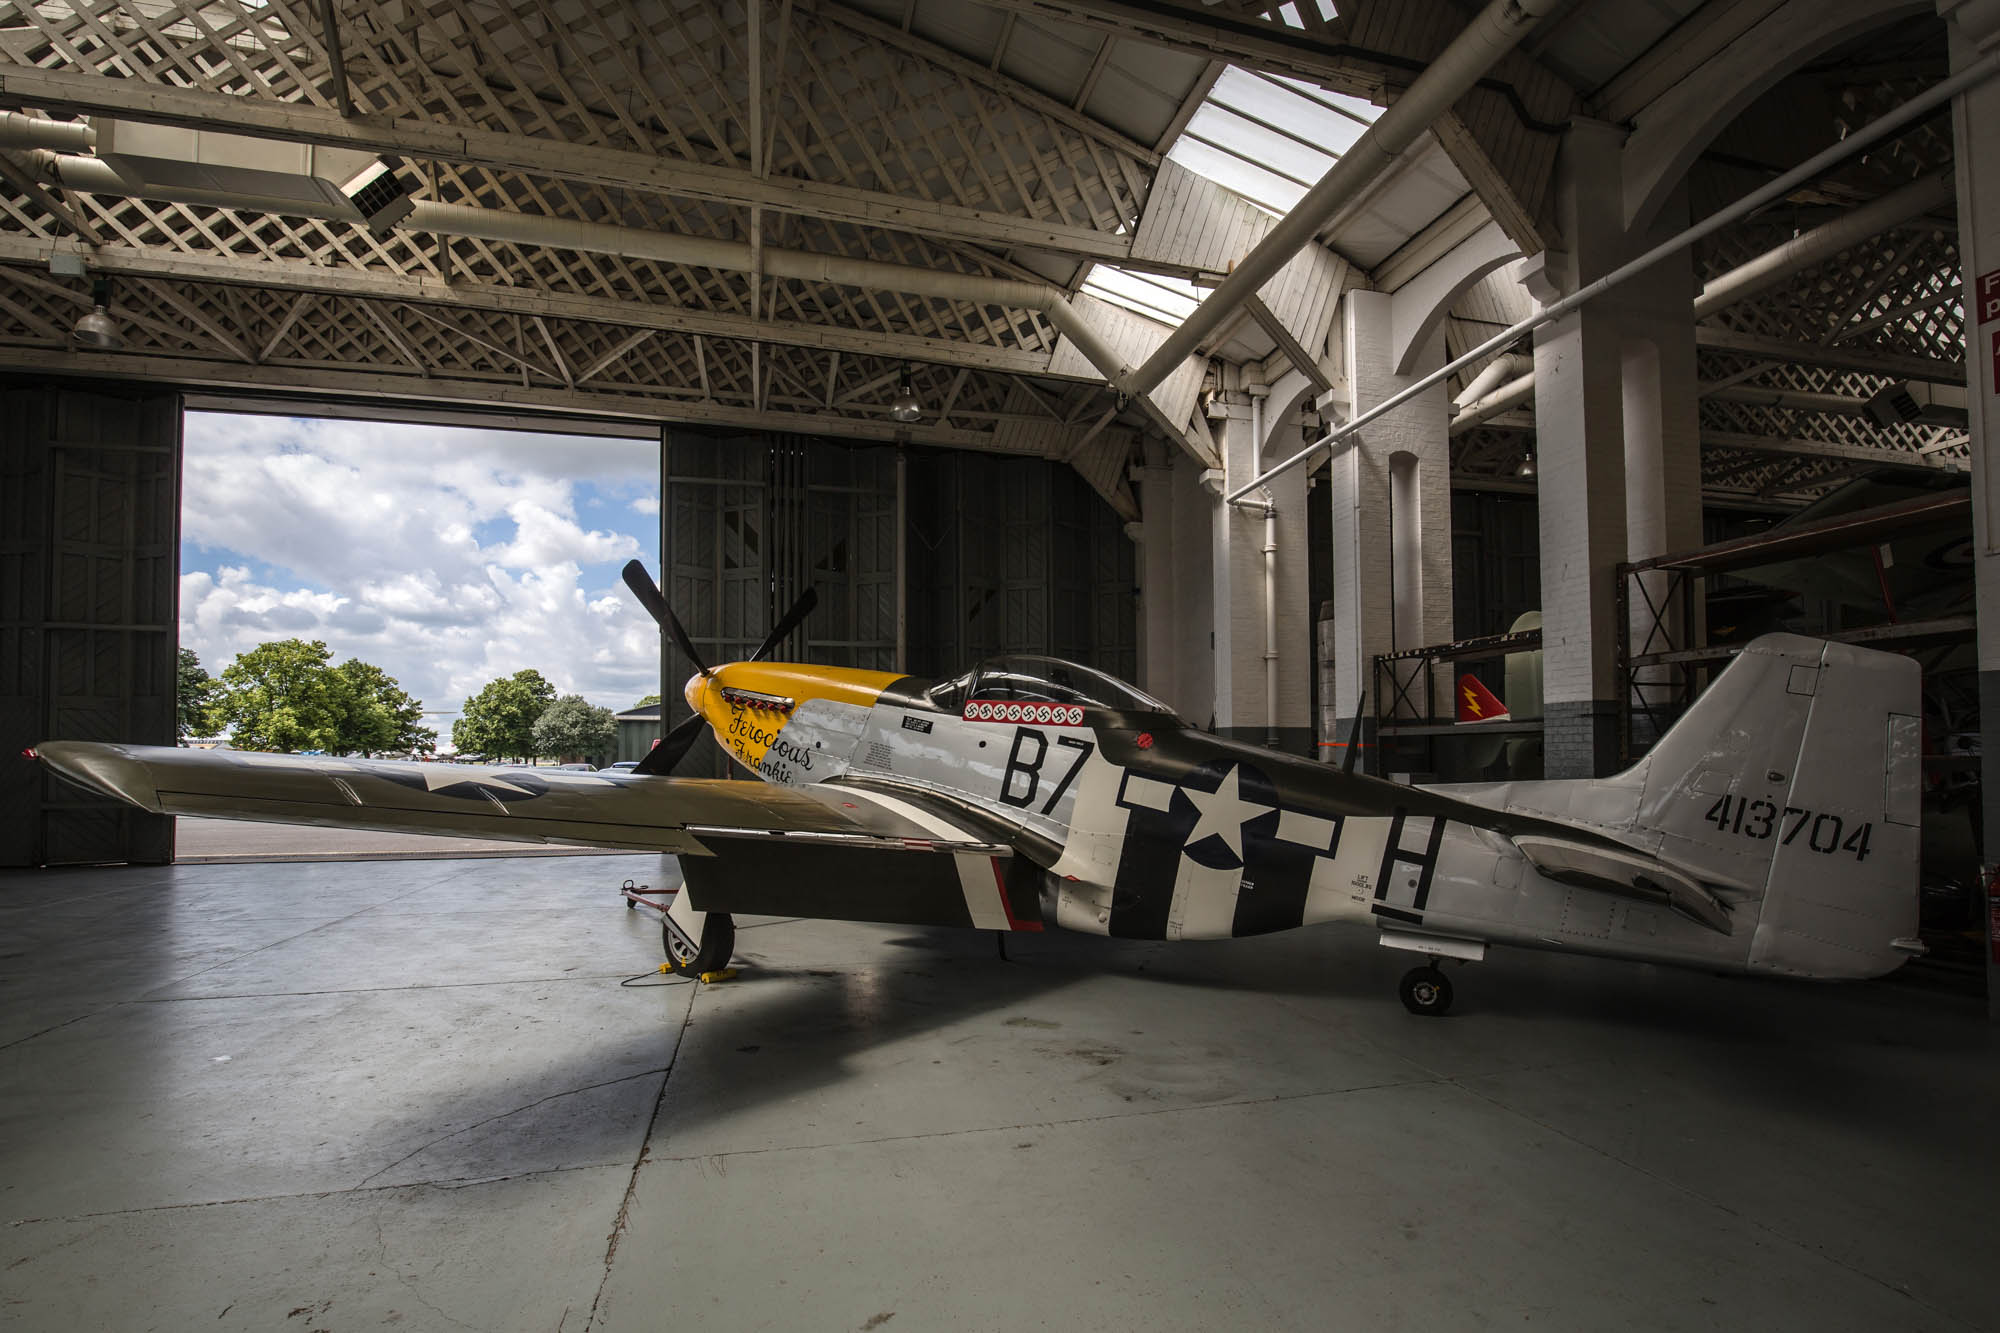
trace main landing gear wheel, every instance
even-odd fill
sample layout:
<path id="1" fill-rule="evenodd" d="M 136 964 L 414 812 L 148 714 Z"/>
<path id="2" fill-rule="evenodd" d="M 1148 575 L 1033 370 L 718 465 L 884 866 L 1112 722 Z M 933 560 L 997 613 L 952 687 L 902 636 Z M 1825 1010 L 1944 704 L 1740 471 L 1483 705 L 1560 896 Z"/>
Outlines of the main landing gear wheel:
<path id="1" fill-rule="evenodd" d="M 667 970 L 675 975 L 698 978 L 705 973 L 717 972 L 726 968 L 733 952 L 735 931 L 732 917 L 726 913 L 709 913 L 704 918 L 699 940 L 691 939 L 669 915 L 662 918 L 663 941 Z"/>
<path id="2" fill-rule="evenodd" d="M 1447 977 L 1436 966 L 1424 966 L 1413 969 L 1404 975 L 1399 984 L 1399 995 L 1404 1005 L 1411 1013 L 1423 1016 L 1441 1016 L 1449 1011 L 1452 1001 L 1452 987 Z"/>

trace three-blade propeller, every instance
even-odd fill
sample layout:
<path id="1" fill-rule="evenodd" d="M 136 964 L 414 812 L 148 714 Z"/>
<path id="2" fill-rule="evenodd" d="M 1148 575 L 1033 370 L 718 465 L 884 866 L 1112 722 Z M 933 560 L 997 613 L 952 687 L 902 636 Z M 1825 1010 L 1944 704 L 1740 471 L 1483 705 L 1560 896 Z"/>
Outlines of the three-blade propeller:
<path id="1" fill-rule="evenodd" d="M 635 559 L 623 567 L 623 581 L 704 679 L 713 676 L 713 669 L 704 662 L 662 593 L 641 562 Z M 636 766 L 632 772 L 643 775 L 665 775 L 672 771 L 696 741 L 706 720 L 698 711 L 671 730 Z M 763 661 L 817 606 L 817 592 L 810 587 L 777 623 L 747 661 Z"/>

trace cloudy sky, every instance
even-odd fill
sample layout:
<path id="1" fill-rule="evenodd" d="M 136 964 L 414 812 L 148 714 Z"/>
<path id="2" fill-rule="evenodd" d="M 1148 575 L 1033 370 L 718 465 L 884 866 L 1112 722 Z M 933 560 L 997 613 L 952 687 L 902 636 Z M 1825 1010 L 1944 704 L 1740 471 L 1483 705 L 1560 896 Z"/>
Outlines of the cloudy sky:
<path id="1" fill-rule="evenodd" d="M 635 555 L 657 570 L 657 445 L 648 442 L 422 426 L 189 412 L 186 418 L 180 639 L 216 675 L 237 653 L 269 639 L 324 639 L 339 661 L 354 655 L 381 666 L 430 710 L 453 710 L 488 681 L 528 666 L 540 670 L 559 690 L 620 710 L 657 688 L 658 632 L 619 582 L 619 568 Z M 425 719 L 448 740 L 450 716 Z"/>

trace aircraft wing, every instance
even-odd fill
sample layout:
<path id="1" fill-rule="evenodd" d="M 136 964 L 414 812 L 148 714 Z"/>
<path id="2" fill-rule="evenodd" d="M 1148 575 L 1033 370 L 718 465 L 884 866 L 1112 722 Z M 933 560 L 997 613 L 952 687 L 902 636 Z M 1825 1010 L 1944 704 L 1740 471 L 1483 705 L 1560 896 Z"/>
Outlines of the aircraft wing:
<path id="1" fill-rule="evenodd" d="M 965 826 L 878 795 L 841 787 L 785 787 L 754 780 L 689 779 L 544 769 L 385 761 L 53 740 L 36 748 L 40 758 L 67 780 L 158 813 L 710 856 L 714 839 L 776 839 L 791 845 L 1009 856 L 1012 849 L 991 830 Z"/>

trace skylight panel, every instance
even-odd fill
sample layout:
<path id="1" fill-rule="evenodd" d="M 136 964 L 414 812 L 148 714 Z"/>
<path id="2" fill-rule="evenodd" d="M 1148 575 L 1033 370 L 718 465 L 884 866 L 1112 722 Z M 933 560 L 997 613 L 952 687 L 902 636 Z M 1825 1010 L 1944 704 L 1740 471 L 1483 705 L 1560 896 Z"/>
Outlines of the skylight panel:
<path id="1" fill-rule="evenodd" d="M 1178 325 L 1189 317 L 1201 300 L 1201 293 L 1186 280 L 1151 274 L 1131 272 L 1102 263 L 1095 265 L 1082 286 L 1081 291 L 1146 317 L 1170 325 Z"/>
<path id="2" fill-rule="evenodd" d="M 1364 101 L 1298 81 L 1231 68 L 1225 69 L 1168 152 L 1168 158 L 1278 216 L 1288 212 L 1375 120 L 1379 109 Z M 1204 294 L 1185 280 L 1129 272 L 1101 263 L 1094 266 L 1080 290 L 1163 324 L 1179 325 L 1191 315 Z M 1301 0 L 1329 21 L 1334 14 L 1331 0 Z"/>
<path id="3" fill-rule="evenodd" d="M 1231 67 L 1223 72 L 1168 154 L 1169 158 L 1280 215 L 1289 210 L 1373 122 L 1378 109 L 1359 99 L 1328 92 L 1301 81 L 1277 78 Z"/>

